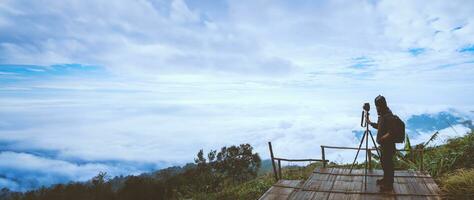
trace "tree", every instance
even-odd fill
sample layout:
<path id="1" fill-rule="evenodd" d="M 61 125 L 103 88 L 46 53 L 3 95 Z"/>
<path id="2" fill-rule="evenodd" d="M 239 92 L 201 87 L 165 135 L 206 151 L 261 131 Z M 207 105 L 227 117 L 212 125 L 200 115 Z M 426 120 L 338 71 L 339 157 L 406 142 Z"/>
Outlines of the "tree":
<path id="1" fill-rule="evenodd" d="M 112 190 L 112 188 L 109 177 L 106 172 L 99 172 L 100 173 L 91 179 L 92 185 L 91 189 L 95 200 L 103 200 L 114 199 L 114 193 Z"/>
<path id="2" fill-rule="evenodd" d="M 150 177 L 140 176 L 131 176 L 126 179 L 124 186 L 118 191 L 118 200 L 133 200 L 137 199 L 144 200 L 151 200 L 170 199 L 166 194 L 165 188 L 162 183 Z"/>
<path id="3" fill-rule="evenodd" d="M 192 170 L 188 170 L 185 174 L 191 181 L 190 186 L 200 193 L 208 193 L 220 191 L 225 186 L 226 182 L 230 182 L 234 184 L 249 180 L 257 176 L 257 172 L 261 164 L 261 160 L 258 154 L 253 152 L 253 147 L 249 144 L 242 144 L 238 146 L 223 147 L 218 153 L 216 150 L 212 150 L 208 153 L 206 158 L 203 150 L 201 149 L 197 154 L 195 160 L 196 168 Z"/>
<path id="4" fill-rule="evenodd" d="M 216 167 L 218 171 L 224 174 L 228 177 L 230 177 L 233 183 L 237 182 L 238 183 L 257 177 L 257 172 L 261 165 L 261 160 L 258 153 L 253 153 L 253 147 L 249 144 L 242 144 L 239 146 L 223 147 L 219 153 L 217 154 Z"/>

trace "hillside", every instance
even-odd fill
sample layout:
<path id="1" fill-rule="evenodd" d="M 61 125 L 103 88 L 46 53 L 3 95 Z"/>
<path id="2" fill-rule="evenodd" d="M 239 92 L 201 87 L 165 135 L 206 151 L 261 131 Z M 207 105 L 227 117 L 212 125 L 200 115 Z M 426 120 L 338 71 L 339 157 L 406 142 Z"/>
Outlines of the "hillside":
<path id="1" fill-rule="evenodd" d="M 76 183 L 60 184 L 23 193 L 11 192 L 5 188 L 0 191 L 0 199 L 15 200 L 45 200 L 68 199 L 72 200 L 99 199 L 123 200 L 134 199 L 255 199 L 262 195 L 274 182 L 271 172 L 271 161 L 267 160 L 262 161 L 258 154 L 254 153 L 252 147 L 246 143 L 239 146 L 224 147 L 219 151 L 211 151 L 205 157 L 203 150 L 199 151 L 194 162 L 181 167 L 172 167 L 136 176 L 115 177 L 111 178 L 104 172 L 99 174 L 91 180 L 85 183 Z M 427 171 L 433 176 L 441 188 L 446 199 L 469 199 L 474 197 L 474 144 L 474 131 L 464 136 L 451 139 L 444 145 L 424 148 L 429 142 L 416 146 L 406 145 L 407 149 L 425 148 L 425 158 L 423 161 Z M 318 162 L 304 167 L 296 166 L 285 167 L 283 173 L 284 179 L 305 179 L 315 167 L 321 167 Z M 402 169 L 415 168 L 422 161 L 410 155 L 415 152 L 410 152 L 398 155 L 397 168 Z M 340 167 L 345 167 L 331 162 L 329 166 Z M 374 165 L 378 164 L 376 159 Z"/>

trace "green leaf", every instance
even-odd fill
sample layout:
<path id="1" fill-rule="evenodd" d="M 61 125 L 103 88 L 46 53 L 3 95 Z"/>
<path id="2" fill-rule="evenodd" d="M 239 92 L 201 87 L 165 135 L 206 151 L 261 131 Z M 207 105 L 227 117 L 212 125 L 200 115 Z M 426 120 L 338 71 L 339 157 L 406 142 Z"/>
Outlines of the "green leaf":
<path id="1" fill-rule="evenodd" d="M 411 145 L 408 134 L 406 134 L 405 145 L 404 149 L 407 151 L 407 155 L 409 153 L 411 153 L 411 148 L 412 150 Z"/>
<path id="2" fill-rule="evenodd" d="M 439 134 L 439 133 L 437 130 L 430 138 L 427 142 L 424 143 L 424 147 L 425 147 L 431 142 L 436 139 Z"/>

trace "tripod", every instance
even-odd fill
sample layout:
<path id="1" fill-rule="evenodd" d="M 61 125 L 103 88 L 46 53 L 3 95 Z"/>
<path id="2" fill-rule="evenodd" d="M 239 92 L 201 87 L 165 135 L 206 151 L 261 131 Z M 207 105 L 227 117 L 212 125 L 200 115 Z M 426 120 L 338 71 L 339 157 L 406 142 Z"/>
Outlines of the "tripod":
<path id="1" fill-rule="evenodd" d="M 361 127 L 365 127 L 366 128 L 363 135 L 357 151 L 357 153 L 355 157 L 349 172 L 350 175 L 355 164 L 363 143 L 365 139 L 365 143 L 366 149 L 365 147 L 366 152 L 365 161 L 364 182 L 364 189 L 367 189 L 367 181 L 368 165 L 369 155 L 370 157 L 369 152 L 368 145 L 369 141 L 368 137 L 370 136 L 377 153 L 380 159 L 380 155 L 378 149 L 378 148 L 370 130 L 369 129 L 369 125 L 368 123 L 370 106 L 369 103 L 365 103 L 363 107 L 363 109 L 361 119 Z"/>

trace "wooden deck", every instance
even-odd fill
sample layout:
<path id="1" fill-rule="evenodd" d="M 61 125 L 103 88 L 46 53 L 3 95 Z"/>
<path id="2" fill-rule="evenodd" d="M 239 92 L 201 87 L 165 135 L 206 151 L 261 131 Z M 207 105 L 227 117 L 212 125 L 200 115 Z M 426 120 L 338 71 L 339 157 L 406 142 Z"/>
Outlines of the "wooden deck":
<path id="1" fill-rule="evenodd" d="M 367 180 L 367 188 L 364 190 L 364 170 L 354 170 L 349 175 L 349 169 L 325 168 L 320 168 L 315 170 L 311 176 L 306 181 L 298 180 L 280 180 L 269 189 L 260 199 L 263 200 L 280 200 L 289 199 L 293 200 L 300 199 L 332 199 L 336 200 L 345 199 L 391 199 L 395 200 L 416 199 L 441 199 L 437 185 L 429 175 L 413 171 L 395 171 L 395 177 L 394 190 L 391 192 L 381 193 L 376 183 L 377 179 L 382 178 L 383 170 L 369 170 Z"/>

